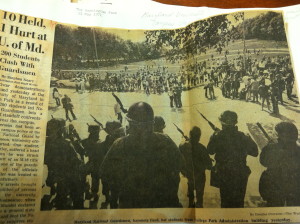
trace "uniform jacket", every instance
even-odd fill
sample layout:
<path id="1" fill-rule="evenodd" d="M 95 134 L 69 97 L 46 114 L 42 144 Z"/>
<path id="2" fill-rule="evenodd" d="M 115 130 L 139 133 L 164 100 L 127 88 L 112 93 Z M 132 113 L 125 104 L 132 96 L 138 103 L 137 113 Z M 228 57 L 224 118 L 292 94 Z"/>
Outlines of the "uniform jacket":
<path id="1" fill-rule="evenodd" d="M 111 188 L 118 188 L 119 192 L 119 208 L 149 208 L 172 207 L 178 207 L 179 203 L 177 195 L 180 177 L 179 178 L 180 166 L 180 153 L 174 142 L 166 135 L 159 133 L 149 133 L 149 135 L 143 137 L 130 134 L 115 141 L 105 157 L 101 167 L 101 175 L 104 181 L 108 182 Z"/>

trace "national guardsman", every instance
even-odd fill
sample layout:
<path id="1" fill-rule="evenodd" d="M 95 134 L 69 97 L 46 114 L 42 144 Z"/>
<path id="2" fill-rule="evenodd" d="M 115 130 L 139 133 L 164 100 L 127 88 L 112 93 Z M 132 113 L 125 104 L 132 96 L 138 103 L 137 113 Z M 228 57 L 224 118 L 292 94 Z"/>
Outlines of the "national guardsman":
<path id="1" fill-rule="evenodd" d="M 183 143 L 179 145 L 179 149 L 183 156 L 185 163 L 185 167 L 186 171 L 184 173 L 188 180 L 188 188 L 189 208 L 194 207 L 203 208 L 203 202 L 204 188 L 206 180 L 205 170 L 207 169 L 210 170 L 212 166 L 212 162 L 207 151 L 206 147 L 200 143 L 201 131 L 200 127 L 194 126 L 190 131 L 190 136 L 188 140 Z M 194 189 L 196 192 L 196 203 L 194 203 Z"/>
<path id="2" fill-rule="evenodd" d="M 127 119 L 129 123 L 129 134 L 115 141 L 108 152 L 101 166 L 101 176 L 108 184 L 112 188 L 119 190 L 119 203 L 118 208 L 167 208 L 180 207 L 178 196 L 179 179 L 181 155 L 175 143 L 166 135 L 159 133 L 153 132 L 154 114 L 152 107 L 148 104 L 144 102 L 137 102 L 130 107 L 127 114 Z"/>
<path id="3" fill-rule="evenodd" d="M 102 161 L 100 159 L 104 157 L 100 149 L 100 145 L 101 141 L 99 139 L 100 130 L 100 126 L 98 125 L 89 125 L 88 127 L 89 137 L 81 141 L 82 145 L 83 146 L 85 151 L 85 155 L 88 157 L 88 161 L 86 165 L 87 173 L 91 173 L 92 183 L 91 190 L 93 198 L 93 201 L 98 201 L 99 197 L 98 193 L 99 189 L 100 178 L 99 175 L 99 169 Z"/>
<path id="4" fill-rule="evenodd" d="M 65 128 L 66 122 L 62 119 L 52 118 L 47 124 L 47 128 L 45 150 L 45 158 L 44 162 L 48 168 L 48 176 L 46 184 L 51 187 L 52 194 L 56 190 L 56 194 L 54 206 L 57 209 L 84 209 L 83 205 L 84 183 L 82 174 L 84 167 L 84 163 L 80 155 L 76 151 L 70 140 L 64 137 L 65 132 Z M 68 197 L 72 198 L 71 199 L 72 203 L 69 202 Z"/>
<path id="5" fill-rule="evenodd" d="M 298 134 L 298 129 L 292 122 L 280 122 L 274 127 L 278 135 L 278 143 L 271 142 L 263 148 L 260 157 L 260 161 L 263 166 L 267 168 L 263 173 L 260 180 L 260 193 L 263 199 L 267 202 L 267 206 L 270 207 L 296 206 L 300 206 L 300 163 L 299 165 L 300 157 L 300 148 L 297 144 Z"/>
<path id="6" fill-rule="evenodd" d="M 242 132 L 238 131 L 238 127 L 236 126 L 238 117 L 236 113 L 232 111 L 224 111 L 219 118 L 222 125 L 222 130 L 215 132 L 211 137 L 207 147 L 209 154 L 215 155 L 216 167 L 216 173 L 218 181 L 218 186 L 220 190 L 221 202 L 221 208 L 240 208 L 244 207 L 244 198 L 245 196 L 248 178 L 251 172 L 250 168 L 247 165 L 246 159 L 248 155 L 256 157 L 258 154 L 258 149 L 256 144 L 249 135 L 246 135 Z"/>

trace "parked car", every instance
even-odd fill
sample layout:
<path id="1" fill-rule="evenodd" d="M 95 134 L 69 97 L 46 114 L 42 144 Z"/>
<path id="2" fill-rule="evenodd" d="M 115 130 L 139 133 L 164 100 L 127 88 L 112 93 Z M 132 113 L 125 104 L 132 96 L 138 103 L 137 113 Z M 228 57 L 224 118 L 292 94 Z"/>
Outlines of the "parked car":
<path id="1" fill-rule="evenodd" d="M 76 88 L 76 84 L 77 80 L 76 78 L 71 78 L 73 79 L 58 80 L 56 83 L 58 87 L 63 88 Z M 87 88 L 89 87 L 89 83 L 87 82 L 85 82 L 85 87 Z"/>
<path id="2" fill-rule="evenodd" d="M 57 85 L 57 83 L 58 79 L 54 77 L 51 77 L 50 82 L 50 87 L 56 87 Z"/>
<path id="3" fill-rule="evenodd" d="M 75 88 L 76 86 L 76 79 L 74 78 L 75 79 L 71 79 L 59 80 L 56 82 L 58 87 L 65 88 L 63 87 L 68 87 Z"/>

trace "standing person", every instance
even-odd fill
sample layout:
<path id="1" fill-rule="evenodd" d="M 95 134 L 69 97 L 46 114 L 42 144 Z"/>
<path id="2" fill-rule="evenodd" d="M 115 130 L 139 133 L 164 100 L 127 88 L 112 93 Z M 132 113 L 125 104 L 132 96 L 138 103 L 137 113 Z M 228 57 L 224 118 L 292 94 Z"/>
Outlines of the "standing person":
<path id="1" fill-rule="evenodd" d="M 258 102 L 258 98 L 259 86 L 259 81 L 258 81 L 256 76 L 255 75 L 251 84 L 251 90 L 253 99 L 251 100 L 254 102 Z"/>
<path id="2" fill-rule="evenodd" d="M 60 99 L 60 95 L 57 88 L 53 88 L 53 98 L 55 99 L 57 107 L 58 106 L 62 105 L 61 104 Z"/>
<path id="3" fill-rule="evenodd" d="M 180 86 L 177 84 L 174 88 L 174 96 L 175 106 L 178 108 L 182 108 L 182 104 L 181 97 L 182 90 Z"/>
<path id="4" fill-rule="evenodd" d="M 93 92 L 95 89 L 95 77 L 93 73 L 92 73 L 88 79 L 89 84 L 90 88 L 89 87 L 89 92 Z"/>
<path id="5" fill-rule="evenodd" d="M 73 120 L 76 120 L 77 119 L 76 116 L 73 111 L 73 107 L 74 107 L 72 103 L 71 104 L 71 99 L 65 94 L 61 101 L 63 105 L 64 110 L 65 108 L 65 112 L 66 120 L 72 121 L 71 120 L 69 117 L 69 110 L 73 118 Z"/>
<path id="6" fill-rule="evenodd" d="M 264 102 L 266 101 L 268 109 L 269 111 L 270 109 L 270 100 L 269 102 L 270 95 L 269 90 L 269 86 L 266 85 L 265 82 L 261 82 L 263 83 L 259 86 L 259 91 L 258 91 L 260 95 L 262 101 L 261 103 L 261 107 L 263 111 L 264 109 Z"/>
<path id="7" fill-rule="evenodd" d="M 76 77 L 75 80 L 75 84 L 76 92 L 79 92 L 80 90 L 80 79 Z"/>
<path id="8" fill-rule="evenodd" d="M 274 81 L 271 85 L 270 92 L 273 111 L 273 114 L 278 115 L 279 115 L 278 99 L 279 91 L 279 90 L 275 82 Z"/>
<path id="9" fill-rule="evenodd" d="M 285 82 L 283 78 L 282 79 L 281 75 L 277 75 L 276 80 L 277 85 L 278 89 L 278 101 L 280 101 L 281 105 L 285 104 L 283 102 L 283 95 L 282 97 L 283 92 L 285 89 Z"/>
<path id="10" fill-rule="evenodd" d="M 252 85 L 251 77 L 250 79 L 249 77 L 245 83 L 246 95 L 246 101 L 249 102 L 247 101 L 251 99 L 251 83 Z"/>
<path id="11" fill-rule="evenodd" d="M 219 72 L 215 71 L 212 75 L 214 84 L 216 87 L 219 87 Z"/>
<path id="12" fill-rule="evenodd" d="M 80 81 L 80 92 L 83 93 L 85 92 L 85 80 L 83 77 Z"/>
<path id="13" fill-rule="evenodd" d="M 146 79 L 145 78 L 144 85 L 144 90 L 147 95 L 150 95 L 150 84 L 148 80 Z"/>
<path id="14" fill-rule="evenodd" d="M 190 130 L 190 139 L 179 146 L 179 149 L 183 156 L 186 164 L 186 176 L 188 180 L 188 189 L 189 207 L 194 207 L 203 208 L 203 198 L 205 182 L 206 181 L 205 170 L 208 169 L 210 170 L 212 166 L 212 163 L 207 151 L 206 147 L 200 143 L 199 143 L 201 135 L 201 131 L 199 127 L 195 126 Z M 197 201 L 194 205 L 194 190 L 196 190 L 196 197 Z"/>
<path id="15" fill-rule="evenodd" d="M 238 98 L 240 85 L 240 82 L 237 74 L 236 74 L 231 84 L 232 88 L 232 99 L 237 98 Z"/>
<path id="16" fill-rule="evenodd" d="M 100 135 L 100 126 L 96 125 L 89 125 L 88 127 L 89 137 L 81 141 L 83 148 L 84 146 L 85 154 L 88 158 L 88 161 L 86 165 L 87 169 L 87 172 L 91 174 L 92 179 L 92 183 L 91 190 L 94 201 L 98 201 L 99 197 L 98 195 L 99 187 L 99 181 L 100 179 L 99 174 L 99 170 L 103 156 L 101 153 L 100 146 L 99 133 Z"/>
<path id="17" fill-rule="evenodd" d="M 152 107 L 148 104 L 144 102 L 136 102 L 128 109 L 127 117 L 129 124 L 129 134 L 115 141 L 108 152 L 101 166 L 101 175 L 104 181 L 107 181 L 110 188 L 118 189 L 119 193 L 119 208 L 165 208 L 180 207 L 179 199 L 177 194 L 180 180 L 179 174 L 180 170 L 180 153 L 174 142 L 166 135 L 159 133 L 153 132 L 153 127 L 154 113 Z"/>
<path id="18" fill-rule="evenodd" d="M 286 83 L 287 96 L 289 100 L 290 99 L 291 101 L 292 97 L 292 93 L 294 82 L 294 78 L 292 73 L 290 72 L 289 72 L 285 81 Z"/>
<path id="19" fill-rule="evenodd" d="M 213 79 L 210 79 L 208 84 L 208 88 L 209 94 L 211 100 L 214 99 L 215 99 L 214 88 L 214 83 Z"/>
<path id="20" fill-rule="evenodd" d="M 67 144 L 68 147 L 61 147 L 59 145 L 65 146 L 65 140 L 63 137 L 65 129 L 65 121 L 62 119 L 52 119 L 47 122 L 45 152 L 44 164 L 47 165 L 48 171 L 47 180 L 46 178 L 46 183 L 50 188 L 50 196 L 57 194 L 56 199 L 56 207 L 59 209 L 66 209 L 67 205 L 66 200 L 67 194 L 67 190 L 63 187 L 66 186 L 65 176 L 65 172 L 60 172 L 61 167 L 65 169 L 64 165 L 66 165 L 64 162 L 65 156 L 62 156 L 65 149 L 68 151 L 69 143 Z M 54 144 L 57 140 L 60 144 L 56 145 L 51 143 L 53 142 Z M 62 155 L 59 154 L 62 153 Z"/>
<path id="21" fill-rule="evenodd" d="M 102 157 L 100 163 L 101 161 L 98 172 L 100 171 L 100 167 L 102 163 L 104 158 L 109 150 L 111 146 L 117 138 L 124 136 L 125 136 L 125 132 L 122 128 L 121 123 L 117 121 L 108 121 L 105 126 L 105 130 L 107 134 L 105 141 L 101 142 L 100 145 L 100 149 Z M 117 202 L 118 200 L 118 190 L 113 188 L 110 188 L 109 184 L 100 176 L 99 172 L 100 179 L 101 177 L 102 186 L 102 193 L 105 197 L 105 202 L 100 206 L 103 208 L 107 206 L 109 202 L 110 204 L 110 208 L 117 208 L 118 206 Z"/>
<path id="22" fill-rule="evenodd" d="M 62 119 L 51 119 L 47 124 L 45 151 L 45 158 L 44 162 L 48 168 L 48 175 L 46 183 L 51 187 L 51 194 L 56 193 L 55 201 L 54 205 L 58 210 L 65 209 L 70 209 L 70 204 L 68 201 L 68 197 L 70 196 L 72 203 L 72 209 L 83 209 L 83 197 L 84 189 L 83 170 L 84 164 L 80 156 L 76 151 L 70 140 L 64 138 L 65 126 L 66 122 Z"/>
<path id="23" fill-rule="evenodd" d="M 173 108 L 174 106 L 174 94 L 173 87 L 170 87 L 168 93 L 170 101 L 170 107 Z"/>
<path id="24" fill-rule="evenodd" d="M 287 122 L 281 122 L 274 127 L 278 135 L 278 143 L 270 143 L 262 149 L 260 157 L 260 163 L 268 169 L 262 173 L 260 181 L 260 193 L 264 200 L 267 201 L 267 206 L 272 207 L 295 206 L 300 206 L 300 163 L 299 165 L 300 157 L 300 147 L 297 145 L 298 133 L 297 127 L 293 123 Z"/>
<path id="25" fill-rule="evenodd" d="M 249 168 L 246 164 L 247 155 L 258 156 L 258 149 L 256 144 L 251 137 L 239 131 L 236 125 L 238 117 L 236 113 L 232 111 L 224 111 L 219 118 L 222 125 L 222 130 L 214 133 L 211 137 L 207 147 L 210 155 L 215 155 L 216 167 L 220 191 L 221 201 L 221 208 L 240 208 L 244 207 L 244 200 L 248 178 L 251 172 Z"/>
<path id="26" fill-rule="evenodd" d="M 225 77 L 223 81 L 224 85 L 224 94 L 226 98 L 229 98 L 231 94 L 231 80 L 229 76 Z"/>

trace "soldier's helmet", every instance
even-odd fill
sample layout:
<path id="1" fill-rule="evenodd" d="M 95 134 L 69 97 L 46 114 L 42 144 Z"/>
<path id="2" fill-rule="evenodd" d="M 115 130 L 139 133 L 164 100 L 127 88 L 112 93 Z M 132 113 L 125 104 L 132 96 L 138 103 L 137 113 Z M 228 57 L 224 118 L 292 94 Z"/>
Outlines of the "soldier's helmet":
<path id="1" fill-rule="evenodd" d="M 296 126 L 293 123 L 289 122 L 280 122 L 275 126 L 275 130 L 278 134 L 279 138 L 290 141 L 296 141 L 298 138 L 298 130 Z"/>
<path id="2" fill-rule="evenodd" d="M 154 112 L 152 108 L 148 103 L 144 102 L 137 102 L 130 106 L 126 117 L 129 122 L 131 125 L 148 124 L 153 124 L 154 120 Z"/>
<path id="3" fill-rule="evenodd" d="M 190 131 L 190 137 L 191 139 L 195 139 L 195 140 L 199 141 L 199 139 L 201 135 L 201 129 L 199 127 L 195 126 L 194 125 Z"/>
<path id="4" fill-rule="evenodd" d="M 227 110 L 228 111 L 224 111 L 220 116 L 219 119 L 222 125 L 232 126 L 236 125 L 238 121 L 237 122 L 238 117 L 236 113 L 236 112 L 231 111 Z"/>
<path id="5" fill-rule="evenodd" d="M 119 121 L 110 121 L 106 122 L 106 125 L 104 130 L 110 135 L 113 135 L 116 131 L 117 129 L 121 128 L 122 125 L 121 124 Z"/>
<path id="6" fill-rule="evenodd" d="M 88 128 L 88 132 L 91 133 L 96 133 L 100 131 L 100 126 L 98 125 L 89 125 Z"/>
<path id="7" fill-rule="evenodd" d="M 66 123 L 64 119 L 58 118 L 53 118 L 47 122 L 47 124 L 46 135 L 48 136 L 59 133 L 59 132 L 62 133 L 64 126 L 65 128 Z"/>
<path id="8" fill-rule="evenodd" d="M 154 129 L 155 133 L 157 130 L 158 132 L 161 131 L 166 127 L 164 119 L 160 116 L 155 116 L 154 119 Z"/>

